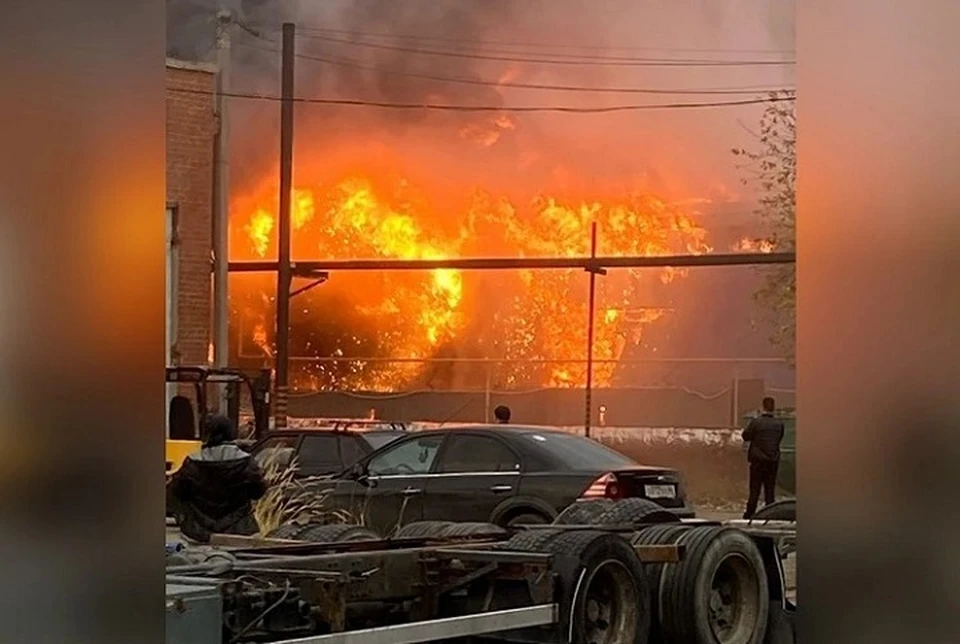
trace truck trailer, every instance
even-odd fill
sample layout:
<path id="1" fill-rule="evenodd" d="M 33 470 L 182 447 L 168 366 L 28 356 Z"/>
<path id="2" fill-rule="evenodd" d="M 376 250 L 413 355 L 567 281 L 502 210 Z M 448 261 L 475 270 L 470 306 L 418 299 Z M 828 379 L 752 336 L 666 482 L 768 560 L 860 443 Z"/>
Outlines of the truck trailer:
<path id="1" fill-rule="evenodd" d="M 622 523 L 592 523 L 582 510 L 576 522 L 518 527 L 510 532 L 486 523 L 412 522 L 385 540 L 360 525 L 283 526 L 284 539 L 216 535 L 209 546 L 188 547 L 167 557 L 167 642 L 171 644 L 237 644 L 243 642 L 270 642 L 281 644 L 398 644 L 440 641 L 478 641 L 613 644 L 793 644 L 796 603 L 788 598 L 783 563 L 784 543 L 796 543 L 795 521 L 734 521 L 676 520 L 654 510 L 645 514 L 632 502 Z"/>

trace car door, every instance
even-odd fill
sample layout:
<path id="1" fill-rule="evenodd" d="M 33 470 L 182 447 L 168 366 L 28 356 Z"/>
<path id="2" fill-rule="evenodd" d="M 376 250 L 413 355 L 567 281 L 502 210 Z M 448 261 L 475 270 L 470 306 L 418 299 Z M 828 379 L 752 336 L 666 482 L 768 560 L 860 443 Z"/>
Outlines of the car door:
<path id="1" fill-rule="evenodd" d="M 364 500 L 363 514 L 366 524 L 382 535 L 387 536 L 398 526 L 422 520 L 424 508 L 424 494 L 426 483 L 445 435 L 432 432 L 426 432 L 392 443 L 370 456 L 365 464 L 368 490 Z"/>
<path id="2" fill-rule="evenodd" d="M 435 474 L 430 476 L 424 501 L 424 520 L 475 521 L 489 521 L 496 508 L 518 493 L 521 467 L 521 458 L 505 441 L 495 436 L 460 431 L 451 433 L 439 456 Z"/>
<path id="3" fill-rule="evenodd" d="M 297 453 L 298 476 L 302 477 L 323 476 L 338 473 L 344 469 L 342 463 L 338 442 L 339 434 L 324 431 L 304 435 Z"/>

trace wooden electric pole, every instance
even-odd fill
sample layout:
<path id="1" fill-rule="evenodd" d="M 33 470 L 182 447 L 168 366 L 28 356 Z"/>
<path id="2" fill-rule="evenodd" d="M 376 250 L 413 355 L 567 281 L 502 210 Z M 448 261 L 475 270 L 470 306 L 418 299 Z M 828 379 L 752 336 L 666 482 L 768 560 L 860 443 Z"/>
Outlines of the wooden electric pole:
<path id="1" fill-rule="evenodd" d="M 215 157 L 214 208 L 212 229 L 213 253 L 213 358 L 215 367 L 223 368 L 228 365 L 229 340 L 228 329 L 229 312 L 228 295 L 229 161 L 229 136 L 228 99 L 230 76 L 232 13 L 222 8 L 217 15 L 217 37 L 216 41 L 217 63 L 215 109 L 218 121 L 218 127 L 215 138 Z M 224 414 L 227 409 L 227 387 L 221 384 L 218 388 L 218 408 Z"/>
<path id="2" fill-rule="evenodd" d="M 590 438 L 592 419 L 593 358 L 595 326 L 595 302 L 596 280 L 597 275 L 606 275 L 606 270 L 597 266 L 588 266 L 586 269 L 589 274 L 588 314 L 587 335 L 587 352 L 585 394 L 585 436 Z M 593 221 L 591 225 L 590 258 L 595 260 L 597 256 L 597 222 Z"/>
<path id="3" fill-rule="evenodd" d="M 280 150 L 280 169 L 278 225 L 278 272 L 276 306 L 275 413 L 275 426 L 281 428 L 287 426 L 288 372 L 289 356 L 289 304 L 292 279 L 290 257 L 291 211 L 293 156 L 294 99 L 295 27 L 293 23 L 284 23 L 282 27 Z"/>

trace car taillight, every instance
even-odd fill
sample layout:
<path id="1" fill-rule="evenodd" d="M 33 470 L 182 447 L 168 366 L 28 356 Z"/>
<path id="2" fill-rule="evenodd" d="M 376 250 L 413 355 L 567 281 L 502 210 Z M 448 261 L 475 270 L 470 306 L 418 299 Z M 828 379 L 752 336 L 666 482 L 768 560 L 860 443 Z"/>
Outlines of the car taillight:
<path id="1" fill-rule="evenodd" d="M 580 499 L 592 499 L 603 498 L 615 500 L 621 498 L 623 494 L 622 488 L 616 476 L 611 473 L 607 473 L 595 480 L 581 495 Z"/>

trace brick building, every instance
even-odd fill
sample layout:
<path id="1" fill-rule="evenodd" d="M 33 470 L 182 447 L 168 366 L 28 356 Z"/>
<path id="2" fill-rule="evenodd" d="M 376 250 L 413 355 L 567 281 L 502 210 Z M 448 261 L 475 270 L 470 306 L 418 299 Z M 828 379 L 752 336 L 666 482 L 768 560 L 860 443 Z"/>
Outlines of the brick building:
<path id="1" fill-rule="evenodd" d="M 217 124 L 214 109 L 215 67 L 205 64 L 166 59 L 166 181 L 167 215 L 167 364 L 207 364 L 211 337 L 211 270 L 215 139 Z M 175 90 L 197 90 L 203 93 L 190 93 Z"/>

